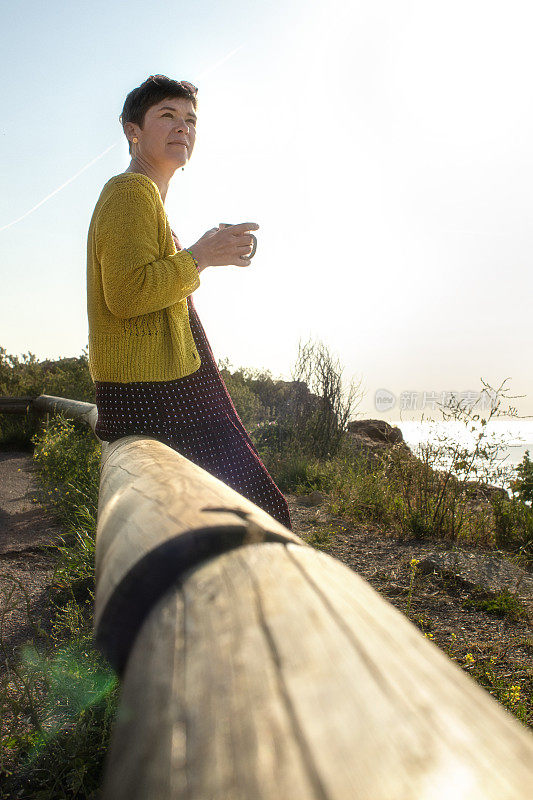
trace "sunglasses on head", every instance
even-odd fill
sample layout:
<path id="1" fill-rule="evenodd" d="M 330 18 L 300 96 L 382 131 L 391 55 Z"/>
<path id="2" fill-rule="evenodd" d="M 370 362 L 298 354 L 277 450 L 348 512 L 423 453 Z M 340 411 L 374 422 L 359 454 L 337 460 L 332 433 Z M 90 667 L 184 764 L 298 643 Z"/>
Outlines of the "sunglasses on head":
<path id="1" fill-rule="evenodd" d="M 187 81 L 179 81 L 178 83 L 184 88 L 188 90 L 194 95 L 196 95 L 198 91 L 198 88 L 191 83 Z"/>
<path id="2" fill-rule="evenodd" d="M 198 88 L 191 83 L 187 81 L 176 81 L 176 83 L 184 89 L 190 92 L 195 96 L 198 92 Z M 151 75 L 149 79 L 154 81 L 154 82 L 158 83 L 158 78 L 166 76 L 155 75 Z"/>

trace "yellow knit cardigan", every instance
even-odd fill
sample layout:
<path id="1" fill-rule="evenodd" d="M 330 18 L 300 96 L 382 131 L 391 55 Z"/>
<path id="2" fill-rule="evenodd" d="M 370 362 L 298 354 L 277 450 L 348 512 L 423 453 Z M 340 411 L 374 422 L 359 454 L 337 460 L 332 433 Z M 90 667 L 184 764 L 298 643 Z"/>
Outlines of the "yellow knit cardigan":
<path id="1" fill-rule="evenodd" d="M 125 172 L 111 178 L 103 188 L 92 215 L 87 239 L 87 307 L 89 330 L 89 369 L 93 381 L 130 382 L 171 380 L 191 374 L 199 368 L 201 362 L 190 328 L 186 297 L 200 285 L 198 270 L 191 255 L 185 251 L 177 251 L 157 184 L 143 174 Z"/>

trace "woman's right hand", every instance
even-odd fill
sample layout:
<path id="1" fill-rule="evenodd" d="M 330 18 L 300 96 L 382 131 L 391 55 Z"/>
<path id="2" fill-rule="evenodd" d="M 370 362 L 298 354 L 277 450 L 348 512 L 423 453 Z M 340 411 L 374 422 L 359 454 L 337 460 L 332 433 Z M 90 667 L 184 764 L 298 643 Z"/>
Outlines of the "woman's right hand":
<path id="1" fill-rule="evenodd" d="M 247 266 L 251 264 L 251 260 L 247 257 L 253 250 L 253 238 L 247 232 L 259 229 L 259 224 L 249 222 L 223 227 L 213 228 L 209 230 L 193 245 L 187 249 L 191 252 L 198 263 L 200 270 L 210 266 L 221 266 L 226 265 Z"/>

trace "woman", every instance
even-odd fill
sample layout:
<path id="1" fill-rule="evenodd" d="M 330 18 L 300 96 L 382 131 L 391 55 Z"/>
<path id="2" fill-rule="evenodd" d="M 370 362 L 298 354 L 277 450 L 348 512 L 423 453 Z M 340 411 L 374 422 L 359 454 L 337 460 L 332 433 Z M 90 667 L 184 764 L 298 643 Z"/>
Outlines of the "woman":
<path id="1" fill-rule="evenodd" d="M 229 265 L 248 266 L 251 262 L 253 236 L 248 232 L 259 229 L 257 224 L 249 223 L 209 229 L 193 246 L 183 250 L 167 219 L 164 204 L 170 180 L 179 167 L 183 168 L 193 152 L 196 133 L 197 89 L 192 84 L 155 74 L 127 95 L 120 120 L 129 143 L 131 161 L 127 170 L 107 181 L 97 201 L 89 228 L 87 248 L 87 300 L 89 331 L 89 368 L 95 385 L 98 414 L 96 432 L 100 439 L 110 441 L 135 433 L 154 436 L 226 483 L 292 530 L 287 502 L 265 468 L 236 411 L 221 376 L 193 303 L 192 294 L 200 284 L 200 274 L 209 266 Z"/>

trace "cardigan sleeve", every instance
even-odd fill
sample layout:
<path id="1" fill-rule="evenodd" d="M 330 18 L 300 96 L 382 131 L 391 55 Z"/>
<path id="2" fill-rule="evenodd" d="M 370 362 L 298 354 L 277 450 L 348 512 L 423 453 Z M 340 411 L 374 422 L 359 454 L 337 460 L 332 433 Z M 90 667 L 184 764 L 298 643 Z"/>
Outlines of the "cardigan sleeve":
<path id="1" fill-rule="evenodd" d="M 96 253 L 101 269 L 104 298 L 111 313 L 120 318 L 128 318 L 157 311 L 170 306 L 190 295 L 200 284 L 199 274 L 191 254 L 182 250 L 163 258 L 159 257 L 159 229 L 157 200 L 145 186 L 135 180 L 113 186 L 112 192 L 100 208 L 95 228 Z"/>

